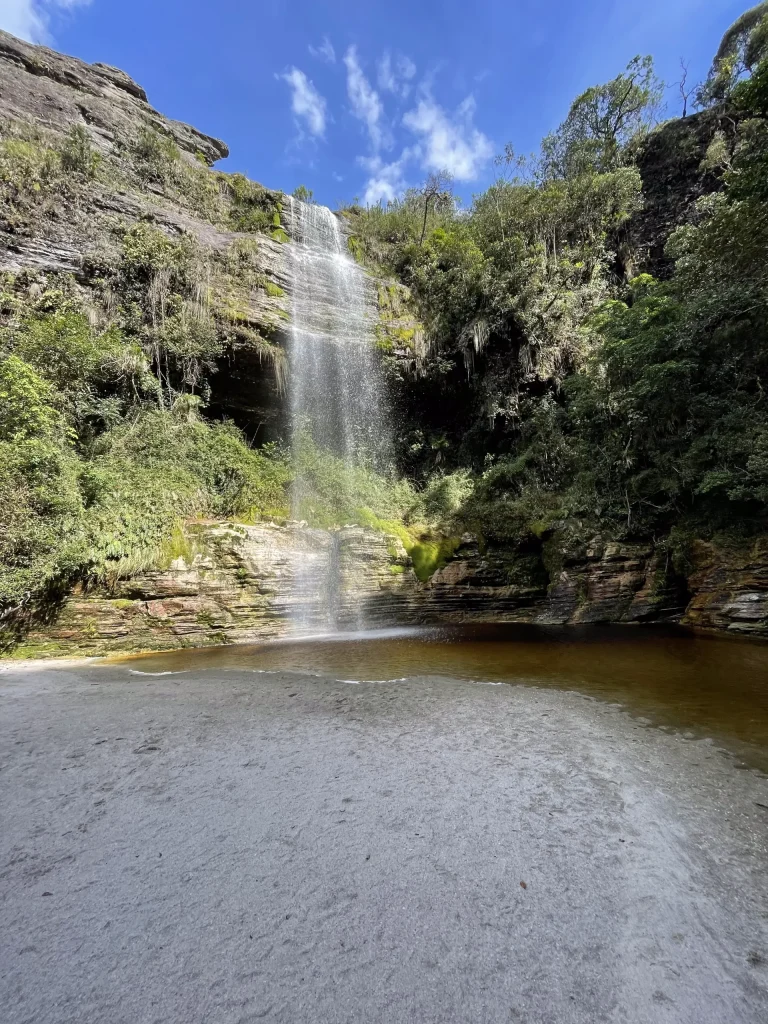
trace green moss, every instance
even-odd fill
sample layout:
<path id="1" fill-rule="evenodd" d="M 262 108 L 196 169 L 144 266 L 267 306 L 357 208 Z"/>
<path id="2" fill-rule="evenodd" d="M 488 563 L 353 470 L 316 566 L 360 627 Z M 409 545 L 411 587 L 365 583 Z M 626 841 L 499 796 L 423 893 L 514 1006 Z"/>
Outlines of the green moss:
<path id="1" fill-rule="evenodd" d="M 390 573 L 394 575 L 399 575 L 404 574 L 405 570 L 404 566 L 400 564 L 395 564 L 390 566 Z"/>
<path id="2" fill-rule="evenodd" d="M 423 582 L 427 580 L 438 570 L 444 567 L 453 556 L 460 542 L 458 538 L 440 538 L 435 540 L 423 539 L 414 544 L 409 553 L 412 560 L 417 577 Z"/>
<path id="3" fill-rule="evenodd" d="M 350 235 L 348 239 L 348 249 L 350 253 L 356 261 L 361 261 L 363 253 L 362 250 L 362 246 L 359 239 L 355 235 Z"/>
<path id="4" fill-rule="evenodd" d="M 369 509 L 362 508 L 358 513 L 358 521 L 361 525 L 399 538 L 411 559 L 415 573 L 421 582 L 425 582 L 439 569 L 443 567 L 453 556 L 460 542 L 459 538 L 435 536 L 409 529 L 405 524 L 396 520 L 387 520 L 379 518 Z"/>
<path id="5" fill-rule="evenodd" d="M 161 546 L 159 564 L 161 568 L 169 568 L 176 559 L 182 558 L 187 565 L 191 564 L 200 550 L 199 546 L 188 536 L 182 524 L 178 522 L 173 528 L 171 535 Z"/>
<path id="6" fill-rule="evenodd" d="M 130 610 L 135 607 L 135 603 L 133 600 L 125 599 L 117 599 L 111 602 L 113 607 L 118 610 Z"/>
<path id="7" fill-rule="evenodd" d="M 284 290 L 278 285 L 266 279 L 263 286 L 268 296 L 277 298 L 285 296 Z"/>
<path id="8" fill-rule="evenodd" d="M 533 521 L 528 524 L 528 528 L 533 536 L 540 540 L 544 538 L 551 529 L 552 525 L 551 521 L 543 519 Z"/>
<path id="9" fill-rule="evenodd" d="M 287 243 L 289 241 L 289 237 L 285 231 L 282 227 L 278 227 L 271 231 L 270 236 L 273 240 L 283 243 Z"/>

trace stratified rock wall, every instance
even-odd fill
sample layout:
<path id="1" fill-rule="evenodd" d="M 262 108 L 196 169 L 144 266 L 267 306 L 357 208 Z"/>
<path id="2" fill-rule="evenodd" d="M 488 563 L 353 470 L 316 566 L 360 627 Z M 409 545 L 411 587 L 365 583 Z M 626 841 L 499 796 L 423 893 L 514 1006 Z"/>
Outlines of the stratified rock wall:
<path id="1" fill-rule="evenodd" d="M 682 620 L 684 624 L 707 628 L 726 629 L 731 632 L 768 636 L 768 539 L 762 538 L 743 549 L 723 550 L 712 544 L 699 541 L 693 544 L 690 555 L 692 566 L 688 578 L 692 597 Z"/>
<path id="2" fill-rule="evenodd" d="M 327 627 L 326 613 L 334 611 L 337 628 L 344 629 L 414 621 L 419 583 L 412 571 L 403 568 L 408 558 L 394 539 L 353 526 L 334 533 L 295 526 L 213 524 L 188 527 L 189 551 L 165 568 L 141 574 L 108 587 L 79 588 L 67 599 L 53 622 L 31 632 L 24 641 L 27 653 L 95 653 L 157 649 L 273 639 L 286 634 L 293 619 L 300 619 L 307 632 Z M 331 610 L 323 592 L 330 547 L 335 547 L 339 573 L 339 605 Z M 310 596 L 305 607 L 299 607 L 294 582 L 301 572 L 302 585 L 298 592 Z"/>
<path id="3" fill-rule="evenodd" d="M 148 572 L 105 589 L 77 590 L 66 601 L 54 622 L 30 633 L 22 649 L 28 654 L 72 654 L 117 652 L 267 640 L 284 636 L 298 619 L 307 633 L 328 628 L 330 615 L 334 628 L 345 630 L 391 626 L 500 622 L 564 624 L 672 622 L 768 637 L 768 544 L 756 544 L 747 552 L 724 554 L 708 544 L 694 545 L 695 564 L 689 579 L 690 601 L 668 558 L 648 546 L 605 543 L 596 538 L 589 547 L 561 552 L 563 562 L 550 586 L 541 563 L 535 556 L 482 550 L 475 537 L 465 536 L 453 559 L 426 583 L 419 582 L 398 539 L 354 526 L 330 532 L 298 526 L 202 524 L 188 528 L 190 551 L 164 569 Z M 323 593 L 329 556 L 337 560 L 338 590 L 327 600 Z M 307 607 L 297 606 L 297 592 L 311 595 Z M 298 592 L 293 583 L 300 571 L 303 585 Z"/>
<path id="4" fill-rule="evenodd" d="M 537 621 L 544 623 L 584 623 L 669 621 L 678 617 L 686 606 L 685 582 L 677 577 L 666 554 L 656 552 L 651 544 L 638 544 L 607 542 L 597 536 L 589 544 L 572 547 L 566 545 L 558 549 L 558 541 L 555 537 L 550 543 L 556 550 L 549 550 L 550 558 L 558 555 L 545 606 Z"/>
<path id="5" fill-rule="evenodd" d="M 101 63 L 91 64 L 40 46 L 34 46 L 0 30 L 0 94 L 3 117 L 21 121 L 34 122 L 47 129 L 66 133 L 73 123 L 86 123 L 94 142 L 105 152 L 111 152 L 122 137 L 133 132 L 137 124 L 144 123 L 165 135 L 171 136 L 182 151 L 194 159 L 199 152 L 210 165 L 230 154 L 226 145 L 188 125 L 166 118 L 151 107 L 144 90 L 123 71 Z"/>

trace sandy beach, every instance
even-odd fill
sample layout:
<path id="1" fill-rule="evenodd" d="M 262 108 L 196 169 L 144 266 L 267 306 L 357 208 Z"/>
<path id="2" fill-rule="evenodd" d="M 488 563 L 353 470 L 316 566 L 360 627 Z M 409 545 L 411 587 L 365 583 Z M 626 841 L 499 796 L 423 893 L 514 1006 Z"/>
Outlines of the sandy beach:
<path id="1" fill-rule="evenodd" d="M 521 1022 L 541 1024 L 758 1024 L 768 1019 L 768 782 L 709 743 L 643 725 L 619 708 L 575 693 L 429 677 L 374 683 L 287 672 L 208 671 L 150 675 L 129 664 L 78 663 L 0 673 L 2 1018 L 5 1024 L 235 1024 L 247 1022 Z"/>

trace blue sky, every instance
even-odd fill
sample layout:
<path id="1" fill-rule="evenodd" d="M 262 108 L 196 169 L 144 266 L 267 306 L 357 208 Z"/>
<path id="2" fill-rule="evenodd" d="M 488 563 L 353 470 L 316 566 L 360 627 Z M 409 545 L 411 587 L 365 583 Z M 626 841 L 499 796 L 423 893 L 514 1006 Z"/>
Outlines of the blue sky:
<path id="1" fill-rule="evenodd" d="M 519 153 L 533 152 L 542 137 L 563 119 L 573 98 L 585 88 L 615 76 L 635 54 L 653 53 L 660 76 L 670 84 L 679 81 L 681 56 L 690 64 L 689 81 L 703 79 L 723 31 L 750 4 L 748 0 L 552 0 L 546 5 L 532 0 L 340 0 L 324 3 L 306 0 L 130 0 L 0 0 L 0 27 L 93 62 L 100 61 L 121 67 L 145 87 L 153 107 L 227 141 L 232 156 L 219 167 L 243 172 L 266 185 L 288 191 L 303 183 L 330 206 L 355 198 L 374 203 L 420 181 L 430 170 L 446 167 L 455 174 L 457 191 L 467 201 L 493 179 L 493 158 L 509 141 Z M 675 85 L 669 89 L 669 117 L 680 111 Z"/>

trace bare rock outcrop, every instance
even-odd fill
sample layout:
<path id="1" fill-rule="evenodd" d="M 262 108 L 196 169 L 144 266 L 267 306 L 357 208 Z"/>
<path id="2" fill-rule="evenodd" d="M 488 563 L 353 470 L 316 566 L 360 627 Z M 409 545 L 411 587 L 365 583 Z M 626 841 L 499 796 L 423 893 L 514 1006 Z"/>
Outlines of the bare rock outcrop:
<path id="1" fill-rule="evenodd" d="M 74 122 L 88 125 L 95 143 L 105 151 L 112 151 L 117 141 L 140 122 L 172 138 L 181 150 L 192 159 L 200 152 L 210 166 L 229 154 L 226 144 L 181 122 L 166 118 L 151 107 L 144 89 L 123 71 L 101 63 L 91 64 L 44 47 L 28 44 L 0 30 L 0 90 L 3 117 L 37 124 L 49 130 L 66 133 Z"/>

